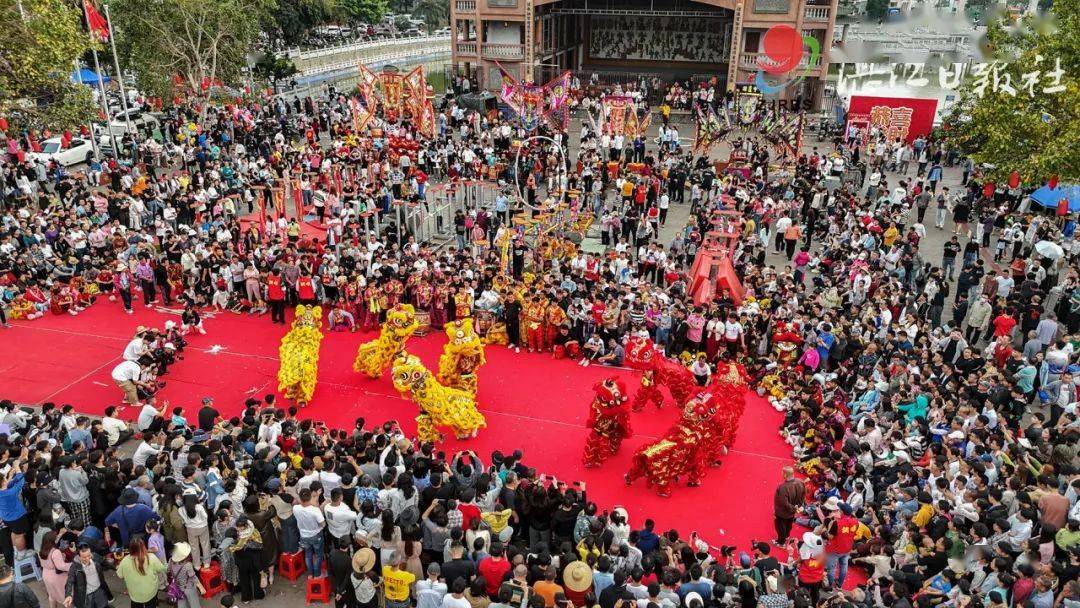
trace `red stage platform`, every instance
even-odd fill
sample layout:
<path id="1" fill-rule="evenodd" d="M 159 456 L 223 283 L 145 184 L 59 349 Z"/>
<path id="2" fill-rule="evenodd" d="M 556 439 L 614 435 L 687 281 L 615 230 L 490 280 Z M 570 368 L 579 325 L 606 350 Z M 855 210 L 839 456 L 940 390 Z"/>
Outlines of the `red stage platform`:
<path id="1" fill-rule="evenodd" d="M 584 425 L 595 382 L 612 374 L 624 376 L 633 394 L 639 383 L 631 371 L 599 367 L 583 368 L 570 361 L 550 359 L 550 355 L 515 353 L 499 346 L 487 347 L 487 363 L 480 371 L 479 405 L 489 424 L 475 440 L 447 442 L 447 451 L 468 447 L 487 460 L 493 450 L 523 449 L 525 463 L 564 481 L 585 480 L 590 497 L 603 509 L 625 505 L 636 528 L 649 516 L 663 529 L 677 527 L 684 535 L 695 530 L 713 545 L 736 544 L 745 549 L 751 539 L 772 539 L 772 496 L 783 466 L 791 463 L 790 450 L 777 434 L 782 417 L 756 394 L 749 393 L 735 448 L 698 488 L 677 487 L 671 499 L 658 498 L 640 482 L 629 488 L 621 480 L 635 448 L 660 436 L 678 415 L 673 407 L 633 414 L 631 424 L 636 435 L 623 445 L 622 451 L 602 468 L 584 470 L 580 456 L 587 431 Z M 119 403 L 121 394 L 109 376 L 137 325 L 161 327 L 176 315 L 136 304 L 135 315 L 124 314 L 119 304 L 101 301 L 77 317 L 49 315 L 35 321 L 14 323 L 11 330 L 0 331 L 0 397 L 26 403 L 71 403 L 81 412 L 101 414 L 106 406 Z M 206 336 L 192 335 L 184 359 L 173 366 L 160 397 L 183 407 L 193 421 L 202 396 L 213 396 L 217 408 L 228 416 L 239 412 L 245 399 L 276 391 L 277 347 L 288 327 L 271 324 L 269 318 L 224 313 L 205 318 Z M 412 432 L 417 407 L 399 395 L 387 376 L 373 382 L 351 370 L 357 346 L 375 333 L 329 333 L 321 344 L 319 383 L 311 405 L 300 415 L 324 420 L 330 426 L 350 428 L 360 415 L 371 425 L 395 418 Z M 434 370 L 446 336 L 441 332 L 409 341 L 408 348 Z M 133 420 L 138 412 L 127 408 L 122 417 Z"/>

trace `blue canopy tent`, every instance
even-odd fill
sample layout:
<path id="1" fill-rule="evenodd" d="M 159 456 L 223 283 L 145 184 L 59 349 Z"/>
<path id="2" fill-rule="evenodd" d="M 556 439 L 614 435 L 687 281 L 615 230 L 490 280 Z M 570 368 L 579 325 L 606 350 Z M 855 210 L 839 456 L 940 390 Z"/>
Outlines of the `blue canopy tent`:
<path id="1" fill-rule="evenodd" d="M 1068 208 L 1070 213 L 1080 212 L 1080 185 L 1069 185 L 1059 184 L 1057 188 L 1051 189 L 1048 185 L 1044 186 L 1033 192 L 1029 197 L 1040 206 L 1052 209 L 1056 209 L 1060 200 L 1066 197 L 1069 201 Z"/>
<path id="2" fill-rule="evenodd" d="M 86 68 L 82 68 L 77 72 L 72 72 L 71 76 L 72 82 L 81 83 L 90 86 L 98 86 L 99 77 L 102 82 L 107 83 L 111 81 L 110 77 L 106 75 L 100 76 L 92 70 Z"/>

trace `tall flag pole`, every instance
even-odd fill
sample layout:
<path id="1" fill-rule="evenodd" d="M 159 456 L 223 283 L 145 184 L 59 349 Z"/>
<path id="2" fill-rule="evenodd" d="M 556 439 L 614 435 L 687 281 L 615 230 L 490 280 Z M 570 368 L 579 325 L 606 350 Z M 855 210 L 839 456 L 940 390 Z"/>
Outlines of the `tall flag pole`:
<path id="1" fill-rule="evenodd" d="M 113 153 L 116 158 L 120 157 L 119 143 L 113 132 L 111 116 L 109 108 L 107 94 L 105 89 L 96 46 L 92 46 L 92 53 L 104 115 Z M 92 42 L 101 42 L 109 37 L 109 29 L 105 20 L 91 4 L 89 0 L 83 0 L 84 15 L 86 19 L 90 38 Z M 96 137 L 93 131 L 93 125 L 91 125 L 91 137 Z"/>
<path id="2" fill-rule="evenodd" d="M 122 71 L 121 71 L 115 44 L 115 36 L 108 3 L 104 3 L 103 5 L 107 30 L 107 37 L 110 43 L 116 75 L 120 92 L 121 102 L 125 115 L 125 121 L 128 132 L 134 136 L 134 130 L 131 120 L 131 113 L 129 109 Z"/>

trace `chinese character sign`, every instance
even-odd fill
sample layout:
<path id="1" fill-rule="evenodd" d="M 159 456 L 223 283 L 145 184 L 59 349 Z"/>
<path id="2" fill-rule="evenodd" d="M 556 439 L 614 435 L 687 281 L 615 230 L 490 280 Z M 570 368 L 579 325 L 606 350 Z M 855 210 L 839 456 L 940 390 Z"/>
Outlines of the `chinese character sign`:
<path id="1" fill-rule="evenodd" d="M 943 90 L 957 90 L 965 80 L 972 80 L 974 94 L 980 98 L 989 93 L 998 93 L 1009 96 L 1034 98 L 1038 95 L 1054 95 L 1066 90 L 1061 80 L 1065 74 L 1059 57 L 1052 61 L 1037 54 L 1031 61 L 1026 63 L 1015 81 L 1007 70 L 1008 64 L 999 61 L 971 63 L 953 63 L 940 66 L 935 73 L 926 70 L 925 63 L 865 63 L 841 64 L 837 80 L 837 90 L 842 95 L 866 92 L 903 85 L 912 88 L 922 88 L 932 84 Z"/>
<path id="2" fill-rule="evenodd" d="M 885 133 L 889 141 L 899 138 L 909 143 L 920 136 L 929 134 L 933 126 L 938 100 L 929 99 L 878 97 L 853 95 L 848 110 L 848 121 L 867 125 Z"/>

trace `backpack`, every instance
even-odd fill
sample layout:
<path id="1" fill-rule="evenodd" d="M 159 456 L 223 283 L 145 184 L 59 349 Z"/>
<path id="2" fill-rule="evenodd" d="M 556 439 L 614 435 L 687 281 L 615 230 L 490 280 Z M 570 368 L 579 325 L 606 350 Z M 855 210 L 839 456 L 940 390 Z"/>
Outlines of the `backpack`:
<path id="1" fill-rule="evenodd" d="M 172 576 L 166 589 L 168 600 L 173 603 L 177 603 L 181 600 L 186 599 L 186 595 L 180 587 L 177 576 Z"/>

